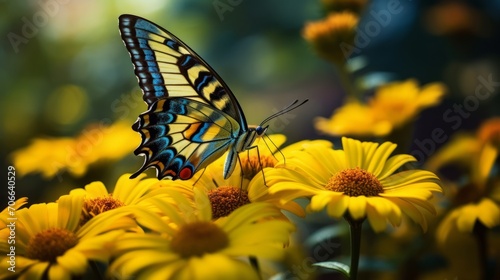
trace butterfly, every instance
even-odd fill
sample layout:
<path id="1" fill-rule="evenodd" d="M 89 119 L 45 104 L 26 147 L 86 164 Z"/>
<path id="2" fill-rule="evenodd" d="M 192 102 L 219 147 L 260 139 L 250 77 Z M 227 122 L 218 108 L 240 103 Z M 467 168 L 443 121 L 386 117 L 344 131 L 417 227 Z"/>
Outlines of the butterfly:
<path id="1" fill-rule="evenodd" d="M 119 17 L 119 28 L 122 39 L 131 57 L 144 99 L 148 106 L 147 111 L 139 115 L 138 121 L 131 127 L 141 134 L 142 142 L 134 153 L 145 156 L 143 166 L 130 177 L 134 178 L 147 169 L 152 167 L 156 169 L 157 179 L 165 178 L 187 180 L 228 151 L 223 170 L 223 177 L 226 179 L 232 174 L 239 159 L 238 153 L 252 148 L 255 139 L 264 135 L 268 127 L 262 125 L 272 118 L 297 107 L 297 101 L 265 120 L 259 126 L 249 126 L 239 103 L 227 85 L 213 69 L 198 55 L 177 37 L 154 23 L 138 16 L 124 14 Z"/>

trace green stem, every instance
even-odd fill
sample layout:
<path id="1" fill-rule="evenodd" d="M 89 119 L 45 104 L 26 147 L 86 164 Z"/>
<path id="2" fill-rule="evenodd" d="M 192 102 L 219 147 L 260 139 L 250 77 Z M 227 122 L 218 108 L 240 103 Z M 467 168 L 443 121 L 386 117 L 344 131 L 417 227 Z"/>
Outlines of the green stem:
<path id="1" fill-rule="evenodd" d="M 358 93 L 355 87 L 350 74 L 346 68 L 345 66 L 340 66 L 340 65 L 337 67 L 340 80 L 341 83 L 346 92 L 346 95 L 351 98 L 355 98 L 359 100 L 360 100 L 361 96 Z"/>
<path id="2" fill-rule="evenodd" d="M 359 261 L 360 256 L 361 236 L 361 230 L 364 219 L 360 220 L 356 220 L 352 219 L 348 214 L 345 218 L 348 222 L 350 226 L 351 248 L 351 261 L 349 275 L 351 280 L 357 280 Z"/>
<path id="3" fill-rule="evenodd" d="M 477 244 L 478 248 L 478 254 L 480 265 L 482 276 L 481 274 L 481 279 L 489 279 L 488 274 L 488 267 L 487 260 L 488 262 L 487 252 L 487 248 L 488 248 L 486 235 L 487 231 L 487 227 L 482 224 L 482 223 L 477 221 L 474 226 L 473 231 L 474 236 L 476 239 Z"/>
<path id="4" fill-rule="evenodd" d="M 249 260 L 251 265 L 255 270 L 258 274 L 260 278 L 261 277 L 259 265 L 258 260 L 255 256 L 249 256 Z"/>
<path id="5" fill-rule="evenodd" d="M 94 271 L 95 278 L 93 279 L 100 279 L 98 280 L 104 279 L 99 269 L 99 267 L 98 267 L 96 262 L 94 261 L 90 261 L 90 268 L 91 266 L 93 273 Z"/>

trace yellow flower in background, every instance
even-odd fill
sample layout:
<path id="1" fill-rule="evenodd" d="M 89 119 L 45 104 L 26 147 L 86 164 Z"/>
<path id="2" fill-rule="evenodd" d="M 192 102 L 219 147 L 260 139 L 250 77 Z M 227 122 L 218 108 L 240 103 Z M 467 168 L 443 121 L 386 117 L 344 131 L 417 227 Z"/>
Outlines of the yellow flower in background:
<path id="1" fill-rule="evenodd" d="M 343 135 L 364 136 L 372 135 L 375 136 L 384 136 L 390 133 L 392 126 L 390 122 L 386 120 L 381 120 L 370 107 L 355 100 L 351 100 L 346 102 L 343 106 L 337 109 L 329 120 L 322 117 L 317 117 L 314 121 L 315 128 L 322 133 L 337 136 Z"/>
<path id="2" fill-rule="evenodd" d="M 357 26 L 359 18 L 356 14 L 347 11 L 340 13 L 331 13 L 326 19 L 307 23 L 303 30 L 303 36 L 314 48 L 318 55 L 334 63 L 344 63 L 350 55 L 350 49 L 345 49 L 347 45 L 352 46 L 356 33 L 355 29 Z"/>
<path id="3" fill-rule="evenodd" d="M 278 162 L 277 158 L 282 158 L 290 149 L 287 147 L 278 151 L 279 147 L 286 141 L 286 136 L 279 134 L 269 135 L 268 139 L 258 138 L 254 144 L 258 147 L 239 154 L 241 165 L 237 165 L 232 175 L 227 179 L 223 178 L 224 161 L 226 157 L 223 156 L 208 166 L 205 170 L 201 171 L 201 177 L 194 176 L 191 181 L 195 188 L 197 188 L 208 194 L 212 207 L 212 211 L 214 219 L 227 216 L 236 209 L 244 205 L 255 202 L 267 202 L 275 204 L 279 208 L 289 211 L 299 216 L 303 216 L 305 211 L 296 203 L 292 201 L 282 204 L 277 196 L 270 195 L 264 181 L 263 173 L 261 168 L 272 168 Z"/>
<path id="4" fill-rule="evenodd" d="M 376 143 L 362 142 L 347 138 L 342 138 L 343 150 L 334 150 L 321 145 L 311 145 L 302 152 L 298 152 L 287 158 L 286 165 L 280 164 L 276 168 L 267 170 L 265 174 L 270 188 L 269 193 L 274 193 L 281 196 L 282 200 L 288 201 L 301 197 L 312 197 L 307 209 L 311 211 L 320 211 L 325 209 L 331 217 L 339 218 L 345 215 L 350 215 L 351 219 L 360 220 L 367 218 L 372 228 L 377 232 L 384 231 L 387 219 L 394 227 L 401 223 L 402 213 L 407 215 L 426 230 L 428 224 L 422 210 L 435 214 L 435 207 L 428 201 L 432 196 L 432 192 L 442 192 L 437 176 L 431 172 L 423 170 L 408 170 L 396 172 L 400 167 L 409 162 L 416 161 L 414 157 L 404 154 L 396 155 L 389 157 L 396 147 L 394 143 L 386 142 L 380 145 Z"/>
<path id="5" fill-rule="evenodd" d="M 67 195 L 59 198 L 58 203 L 38 204 L 16 211 L 16 235 L 15 252 L 16 256 L 15 273 L 7 270 L 9 257 L 5 255 L 11 251 L 7 242 L 0 242 L 0 251 L 2 255 L 0 267 L 1 267 L 0 278 L 16 277 L 20 279 L 67 279 L 84 275 L 89 267 L 89 261 L 108 262 L 112 245 L 118 236 L 124 233 L 124 230 L 137 225 L 134 221 L 125 217 L 129 213 L 123 212 L 115 212 L 97 217 L 83 226 L 79 228 L 80 216 L 84 197 Z M 0 232 L 3 241 L 9 235 L 9 228 L 1 227 Z"/>
<path id="6" fill-rule="evenodd" d="M 132 152 L 140 141 L 138 134 L 131 129 L 129 124 L 124 122 L 116 122 L 110 126 L 98 125 L 92 125 L 83 130 L 77 137 L 73 138 L 64 137 L 58 138 L 37 138 L 27 147 L 14 151 L 12 155 L 13 162 L 20 176 L 35 172 L 40 172 L 46 178 L 50 178 L 66 170 L 73 175 L 78 177 L 84 175 L 90 165 L 102 160 L 117 160 Z"/>
<path id="7" fill-rule="evenodd" d="M 368 101 L 368 105 L 374 110 L 376 115 L 382 115 L 382 118 L 390 121 L 395 129 L 400 126 L 416 117 L 422 110 L 439 104 L 447 88 L 441 83 L 432 83 L 420 87 L 417 81 L 412 78 L 403 82 L 395 82 L 386 84 L 380 87 L 376 90 L 374 98 Z"/>
<path id="8" fill-rule="evenodd" d="M 470 203 L 454 209 L 443 219 L 438 228 L 436 233 L 438 242 L 442 244 L 446 242 L 450 235 L 454 234 L 456 231 L 472 233 L 475 225 L 478 222 L 490 229 L 496 226 L 500 225 L 500 206 L 499 202 L 488 198 L 484 198 L 476 203 Z"/>
<path id="9" fill-rule="evenodd" d="M 172 191 L 171 195 L 178 198 L 175 206 L 159 199 L 154 199 L 158 207 L 163 210 L 165 214 L 171 218 L 168 222 L 141 209 L 136 212 L 139 223 L 152 230 L 147 233 L 128 233 L 124 235 L 117 241 L 115 253 L 116 257 L 110 266 L 109 271 L 111 275 L 127 278 L 142 279 L 261 279 L 245 258 L 250 256 L 273 260 L 280 260 L 284 255 L 283 245 L 288 239 L 293 227 L 290 223 L 282 220 L 271 220 L 261 221 L 279 215 L 279 211 L 271 204 L 263 203 L 257 203 L 246 205 L 236 210 L 223 219 L 213 220 L 211 214 L 210 203 L 206 195 L 196 189 L 195 194 L 196 206 L 191 210 L 191 214 L 178 212 L 179 208 L 187 210 L 192 206 L 182 194 Z"/>
<path id="10" fill-rule="evenodd" d="M 455 164 L 464 167 L 469 177 L 469 179 L 478 190 L 484 189 L 486 181 L 487 180 L 499 151 L 490 144 L 485 142 L 474 135 L 461 133 L 455 136 L 443 147 L 438 150 L 426 163 L 426 168 L 430 170 L 437 171 L 442 167 L 449 164 Z"/>
<path id="11" fill-rule="evenodd" d="M 44 177 L 49 178 L 53 177 L 64 168 L 68 169 L 69 172 L 76 175 L 82 175 L 87 168 L 82 165 L 73 163 L 70 158 L 70 154 L 74 147 L 75 143 L 74 139 L 65 137 L 61 138 L 40 138 L 34 139 L 29 146 L 16 151 L 12 154 L 13 162 L 20 176 L 23 176 L 29 173 L 36 172 L 41 172 Z"/>
<path id="12" fill-rule="evenodd" d="M 476 134 L 462 133 L 455 135 L 426 162 L 426 168 L 433 171 L 437 172 L 445 166 L 452 166 L 459 169 L 458 172 L 461 172 L 460 184 L 449 184 L 449 193 L 455 205 L 463 205 L 469 203 L 475 203 L 481 199 L 492 195 L 494 188 L 488 187 L 488 182 L 499 152 L 496 142 L 499 136 L 500 128 L 500 123 L 497 118 L 492 118 L 484 122 L 477 131 Z"/>
<path id="13" fill-rule="evenodd" d="M 440 83 L 434 83 L 428 84 L 420 88 L 416 80 L 410 79 L 403 82 L 394 82 L 378 87 L 373 97 L 365 104 L 353 99 L 349 100 L 341 107 L 337 109 L 329 119 L 321 117 L 315 118 L 315 126 L 317 130 L 323 133 L 336 136 L 342 135 L 361 136 L 384 136 L 401 127 L 415 118 L 422 110 L 439 104 L 446 90 L 445 86 Z"/>
<path id="14" fill-rule="evenodd" d="M 500 184 L 494 180 L 489 181 L 496 160 L 498 156 L 498 146 L 492 144 L 498 140 L 500 122 L 497 117 L 484 122 L 477 131 L 476 135 L 463 133 L 455 136 L 443 147 L 438 150 L 428 161 L 426 165 L 428 169 L 438 171 L 443 167 L 449 165 L 461 167 L 462 175 L 459 179 L 461 184 L 455 188 L 450 188 L 452 204 L 457 206 L 449 211 L 440 224 L 437 233 L 437 239 L 443 245 L 449 236 L 457 231 L 462 232 L 472 233 L 475 225 L 479 223 L 488 228 L 492 228 L 500 224 Z"/>

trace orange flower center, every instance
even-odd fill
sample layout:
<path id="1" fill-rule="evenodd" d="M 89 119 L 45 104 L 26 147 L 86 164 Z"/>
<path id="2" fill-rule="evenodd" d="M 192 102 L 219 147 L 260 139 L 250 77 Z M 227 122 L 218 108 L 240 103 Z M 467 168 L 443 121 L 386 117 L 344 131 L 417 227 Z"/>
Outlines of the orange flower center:
<path id="1" fill-rule="evenodd" d="M 352 168 L 340 171 L 330 178 L 326 186 L 326 189 L 337 192 L 342 192 L 346 195 L 353 197 L 360 196 L 377 196 L 385 191 L 377 178 L 371 173 L 367 171 L 360 168 Z"/>
<path id="2" fill-rule="evenodd" d="M 41 232 L 32 237 L 29 241 L 27 247 L 26 252 L 26 256 L 31 259 L 50 262 L 55 262 L 57 257 L 61 256 L 68 250 L 74 247 L 78 243 L 78 239 L 76 235 L 72 232 L 65 229 L 53 228 Z"/>
<path id="3" fill-rule="evenodd" d="M 208 191 L 208 196 L 211 203 L 212 209 L 212 216 L 214 220 L 228 215 L 236 209 L 246 204 L 250 203 L 248 197 L 247 192 L 239 188 L 228 186 L 224 186 Z"/>
<path id="4" fill-rule="evenodd" d="M 83 225 L 95 216 L 101 213 L 120 207 L 125 206 L 125 204 L 119 200 L 114 198 L 111 194 L 109 196 L 101 197 L 90 199 L 86 199 L 84 202 L 82 215 L 80 221 L 80 225 Z"/>
<path id="5" fill-rule="evenodd" d="M 256 156 L 251 156 L 243 158 L 241 160 L 242 167 L 243 173 L 244 178 L 251 180 L 254 176 L 258 174 L 263 168 L 270 167 L 274 167 L 277 162 L 276 158 L 271 155 L 267 155 L 269 156 L 261 156 L 260 159 Z"/>
<path id="6" fill-rule="evenodd" d="M 228 246 L 229 244 L 229 239 L 226 233 L 216 225 L 210 222 L 199 221 L 194 223 L 186 224 L 180 227 L 178 232 L 173 237 L 171 241 L 171 247 L 173 251 L 186 258 L 197 256 L 201 256 L 207 253 L 214 253 Z"/>

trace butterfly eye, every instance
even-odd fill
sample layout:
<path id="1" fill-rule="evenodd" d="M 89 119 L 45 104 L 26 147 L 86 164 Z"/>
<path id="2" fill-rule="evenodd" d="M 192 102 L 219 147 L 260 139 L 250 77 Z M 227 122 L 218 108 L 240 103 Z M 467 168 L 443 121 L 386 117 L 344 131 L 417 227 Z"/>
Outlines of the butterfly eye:
<path id="1" fill-rule="evenodd" d="M 255 129 L 256 132 L 259 136 L 264 134 L 267 130 L 268 126 L 263 127 L 261 126 L 257 126 Z"/>

